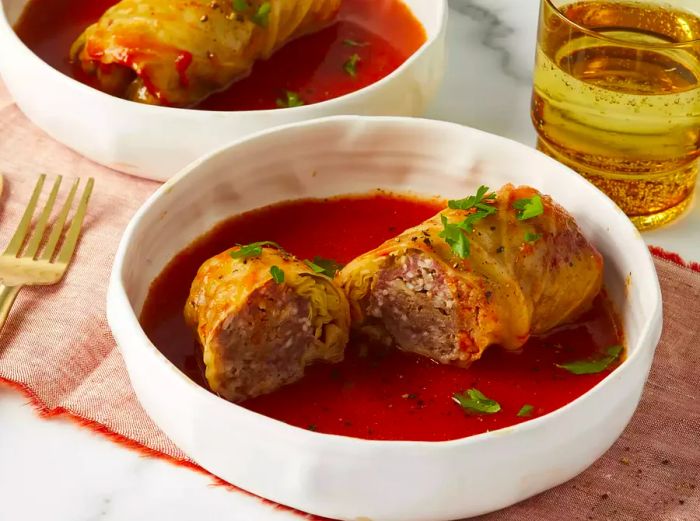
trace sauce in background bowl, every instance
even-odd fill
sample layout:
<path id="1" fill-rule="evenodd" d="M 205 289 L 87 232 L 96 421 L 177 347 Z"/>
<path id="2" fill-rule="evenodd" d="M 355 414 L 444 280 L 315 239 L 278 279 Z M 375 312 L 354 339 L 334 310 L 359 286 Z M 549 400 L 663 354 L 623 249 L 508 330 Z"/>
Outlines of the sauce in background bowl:
<path id="1" fill-rule="evenodd" d="M 305 104 L 318 103 L 359 90 L 384 78 L 409 58 L 427 39 L 425 29 L 401 0 L 344 0 L 336 22 L 318 32 L 301 37 L 285 45 L 268 60 L 260 60 L 254 66 L 250 75 L 235 82 L 228 88 L 212 95 L 193 108 L 220 111 L 264 110 L 286 105 L 288 92 L 294 93 Z M 70 63 L 68 56 L 71 45 L 86 27 L 98 20 L 103 13 L 118 1 L 112 0 L 30 0 L 15 27 L 16 33 L 29 48 L 47 63 L 61 72 L 83 83 L 95 87 L 96 80 L 82 71 L 79 66 Z"/>

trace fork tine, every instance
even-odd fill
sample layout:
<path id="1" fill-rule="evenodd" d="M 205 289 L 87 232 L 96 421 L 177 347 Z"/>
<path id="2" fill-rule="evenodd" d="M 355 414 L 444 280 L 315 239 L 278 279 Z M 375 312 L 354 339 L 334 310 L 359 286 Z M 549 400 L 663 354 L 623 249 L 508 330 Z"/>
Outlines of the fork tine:
<path id="1" fill-rule="evenodd" d="M 39 178 L 35 186 L 33 193 L 24 213 L 13 236 L 4 253 L 4 255 L 16 256 L 20 249 L 25 239 L 30 226 L 33 214 L 40 194 L 42 190 L 46 175 L 42 174 Z"/>
<path id="2" fill-rule="evenodd" d="M 23 257 L 29 258 L 33 259 L 37 252 L 44 235 L 47 223 L 52 211 L 62 180 L 62 176 L 58 176 L 54 184 L 48 199 L 45 205 L 40 217 L 35 226 L 30 239 L 24 252 Z"/>
<path id="3" fill-rule="evenodd" d="M 89 178 L 73 218 L 71 224 L 57 258 L 56 263 L 68 263 L 70 260 L 75 249 L 87 207 L 94 183 L 94 178 Z"/>
<path id="4" fill-rule="evenodd" d="M 52 227 L 49 238 L 40 259 L 46 261 L 50 261 L 54 253 L 57 244 L 60 238 L 62 232 L 75 195 L 81 179 L 76 179 L 72 186 L 63 206 Z"/>

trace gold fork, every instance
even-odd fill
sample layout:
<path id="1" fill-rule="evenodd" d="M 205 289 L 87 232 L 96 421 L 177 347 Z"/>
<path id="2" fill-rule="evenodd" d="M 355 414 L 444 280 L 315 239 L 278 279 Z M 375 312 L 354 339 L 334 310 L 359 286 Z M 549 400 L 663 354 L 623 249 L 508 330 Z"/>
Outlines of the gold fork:
<path id="1" fill-rule="evenodd" d="M 89 178 L 80 198 L 77 208 L 67 231 L 63 234 L 64 227 L 81 179 L 76 179 L 52 227 L 40 256 L 39 249 L 44 239 L 44 234 L 56 200 L 62 180 L 61 175 L 57 178 L 31 234 L 30 229 L 34 213 L 47 175 L 42 174 L 37 181 L 29 203 L 18 226 L 5 251 L 0 256 L 0 331 L 1 331 L 17 295 L 24 285 L 50 285 L 59 282 L 65 273 L 74 252 L 80 233 L 82 224 L 94 183 L 94 178 Z M 55 250 L 62 237 L 62 246 L 54 259 Z"/>

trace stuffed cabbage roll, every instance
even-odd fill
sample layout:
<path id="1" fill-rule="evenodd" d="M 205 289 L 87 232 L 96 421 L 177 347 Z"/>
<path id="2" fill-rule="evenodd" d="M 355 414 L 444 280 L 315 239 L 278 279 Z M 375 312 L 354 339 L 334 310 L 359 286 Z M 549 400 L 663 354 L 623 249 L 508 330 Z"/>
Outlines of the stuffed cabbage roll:
<path id="1" fill-rule="evenodd" d="M 273 52 L 290 40 L 323 27 L 331 21 L 339 9 L 341 0 L 123 0 L 106 11 L 96 23 L 88 27 L 74 42 L 70 51 L 71 60 L 79 62 L 84 71 L 95 76 L 99 88 L 113 95 L 144 103 L 180 107 L 195 105 L 209 95 L 225 88 L 238 78 L 247 75 L 256 60 L 268 58 Z"/>
<path id="2" fill-rule="evenodd" d="M 571 215 L 549 198 L 528 187 L 506 185 L 497 193 L 490 193 L 483 187 L 476 196 L 456 201 L 441 213 L 352 261 L 339 274 L 339 280 L 350 301 L 353 325 L 366 334 L 442 363 L 466 366 L 478 359 L 489 345 L 498 344 L 509 350 L 518 350 L 531 335 L 537 335 L 574 319 L 588 308 L 601 289 L 603 269 L 602 257 L 582 234 Z"/>
<path id="3" fill-rule="evenodd" d="M 227 399 L 235 402 L 267 393 L 301 378 L 307 365 L 317 361 L 338 362 L 342 360 L 349 333 L 349 307 L 345 296 L 330 278 L 316 272 L 310 267 L 271 243 L 256 243 L 226 251 L 206 261 L 200 268 L 193 282 L 185 310 L 185 321 L 193 328 L 202 347 L 206 378 L 211 389 Z"/>

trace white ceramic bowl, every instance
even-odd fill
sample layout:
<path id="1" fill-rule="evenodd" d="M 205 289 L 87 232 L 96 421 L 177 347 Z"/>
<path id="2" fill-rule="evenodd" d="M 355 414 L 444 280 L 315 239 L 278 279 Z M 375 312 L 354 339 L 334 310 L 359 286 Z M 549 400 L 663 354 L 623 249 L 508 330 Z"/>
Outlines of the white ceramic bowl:
<path id="1" fill-rule="evenodd" d="M 426 29 L 428 40 L 399 68 L 383 79 L 361 90 L 326 102 L 289 109 L 221 112 L 180 109 L 143 105 L 116 98 L 86 86 L 58 72 L 39 58 L 19 40 L 12 28 L 28 0 L 1 0 L 3 8 L 0 12 L 0 73 L 16 103 L 29 119 L 55 139 L 89 158 L 110 168 L 146 178 L 165 180 L 195 159 L 231 141 L 274 126 L 327 116 L 347 114 L 402 116 L 416 116 L 422 114 L 439 86 L 444 71 L 447 0 L 403 0 Z"/>
<path id="2" fill-rule="evenodd" d="M 633 225 L 608 198 L 572 171 L 532 149 L 506 139 L 450 123 L 416 119 L 345 116 L 298 124 L 265 132 L 222 149 L 194 163 L 158 190 L 136 214 L 124 234 L 116 257 L 108 294 L 108 319 L 125 361 L 137 396 L 150 416 L 185 453 L 211 472 L 255 494 L 314 514 L 347 520 L 422 521 L 455 519 L 500 509 L 566 481 L 584 470 L 606 451 L 622 432 L 638 404 L 662 326 L 660 289 L 651 257 Z M 452 197 L 473 193 L 481 183 L 496 188 L 507 182 L 531 185 L 553 196 L 575 216 L 584 231 L 606 257 L 605 285 L 622 316 L 630 357 L 606 379 L 584 395 L 556 412 L 513 427 L 449 442 L 411 442 L 371 441 L 316 433 L 284 424 L 227 402 L 193 383 L 169 362 L 147 339 L 137 320 L 151 282 L 174 255 L 221 220 L 238 213 L 283 200 L 370 191 L 376 188 Z"/>

